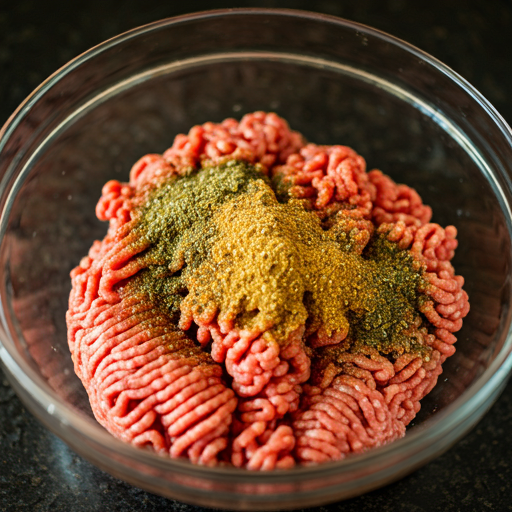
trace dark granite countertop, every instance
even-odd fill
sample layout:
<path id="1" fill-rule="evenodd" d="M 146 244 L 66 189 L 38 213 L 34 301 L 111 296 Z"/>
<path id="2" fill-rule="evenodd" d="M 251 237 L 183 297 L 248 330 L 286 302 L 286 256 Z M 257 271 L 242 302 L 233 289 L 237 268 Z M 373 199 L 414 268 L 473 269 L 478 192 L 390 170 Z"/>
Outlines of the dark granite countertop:
<path id="1" fill-rule="evenodd" d="M 123 1 L 91 0 L 83 2 L 20 0 L 13 2 L 0 0 L 0 124 L 4 123 L 20 102 L 43 80 L 70 59 L 106 39 L 129 29 L 158 19 L 209 8 L 258 6 L 298 8 L 333 14 L 378 28 L 406 40 L 440 59 L 462 75 L 488 98 L 508 122 L 512 125 L 512 70 L 510 52 L 512 40 L 512 2 L 503 0 L 471 1 L 414 0 L 358 0 L 228 2 L 191 0 L 182 4 L 152 0 L 127 0 Z M 203 510 L 154 495 L 133 487 L 106 474 L 79 457 L 28 413 L 0 372 L 0 511 L 118 511 Z M 361 497 L 310 510 L 371 511 L 497 511 L 512 510 L 512 438 L 508 435 L 512 428 L 512 384 L 508 384 L 502 395 L 474 430 L 442 456 L 400 481 Z"/>

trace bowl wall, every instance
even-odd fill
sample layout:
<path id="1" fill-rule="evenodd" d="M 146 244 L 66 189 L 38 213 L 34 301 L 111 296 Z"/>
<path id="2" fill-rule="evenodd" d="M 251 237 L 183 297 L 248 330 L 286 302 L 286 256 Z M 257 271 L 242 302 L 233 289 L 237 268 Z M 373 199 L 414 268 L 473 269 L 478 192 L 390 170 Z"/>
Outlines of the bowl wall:
<path id="1" fill-rule="evenodd" d="M 477 92 L 444 66 L 411 47 L 371 29 L 328 17 L 285 12 L 256 11 L 211 13 L 165 21 L 129 33 L 97 47 L 59 71 L 26 101 L 2 131 L 0 170 L 3 174 L 0 261 L 2 270 L 1 295 L 3 310 L 2 357 L 12 383 L 31 410 L 75 449 L 111 473 L 160 494 L 199 504 L 243 509 L 284 508 L 317 504 L 358 494 L 403 475 L 443 451 L 478 420 L 503 386 L 510 366 L 510 270 L 511 264 L 510 173 L 512 161 L 510 130 Z M 224 469 L 212 470 L 156 457 L 111 439 L 94 420 L 85 391 L 75 375 L 66 340 L 65 314 L 70 287 L 69 272 L 87 252 L 94 240 L 103 238 L 107 227 L 96 219 L 94 209 L 104 183 L 111 179 L 127 180 L 130 166 L 145 153 L 161 153 L 172 144 L 175 134 L 186 132 L 195 124 L 240 116 L 256 110 L 275 111 L 313 143 L 349 145 L 365 157 L 369 168 L 379 168 L 398 182 L 413 186 L 434 210 L 433 222 L 457 226 L 459 245 L 454 262 L 457 273 L 464 275 L 472 309 L 458 335 L 457 352 L 446 362 L 437 386 L 422 402 L 422 409 L 404 440 L 341 463 L 277 473 L 273 476 Z"/>

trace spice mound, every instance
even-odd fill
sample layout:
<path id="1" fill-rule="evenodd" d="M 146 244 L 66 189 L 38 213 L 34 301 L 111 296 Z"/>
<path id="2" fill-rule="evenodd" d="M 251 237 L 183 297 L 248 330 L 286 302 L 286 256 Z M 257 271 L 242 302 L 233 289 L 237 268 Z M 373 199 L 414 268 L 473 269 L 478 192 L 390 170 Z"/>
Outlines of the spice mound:
<path id="1" fill-rule="evenodd" d="M 256 112 L 242 117 L 193 127 L 187 135 L 179 135 L 164 155 L 148 154 L 133 166 L 128 184 L 110 180 L 104 187 L 95 213 L 110 224 L 104 240 L 94 242 L 88 254 L 71 273 L 72 285 L 67 316 L 69 345 L 76 372 L 87 390 L 95 417 L 114 437 L 161 454 L 209 466 L 230 465 L 251 470 L 270 470 L 337 460 L 404 437 L 406 427 L 420 410 L 420 400 L 435 386 L 445 360 L 454 353 L 455 336 L 469 310 L 468 297 L 451 263 L 457 244 L 455 227 L 430 223 L 432 213 L 414 189 L 397 183 L 377 169 L 367 172 L 364 159 L 347 146 L 319 146 L 307 142 L 275 113 Z"/>

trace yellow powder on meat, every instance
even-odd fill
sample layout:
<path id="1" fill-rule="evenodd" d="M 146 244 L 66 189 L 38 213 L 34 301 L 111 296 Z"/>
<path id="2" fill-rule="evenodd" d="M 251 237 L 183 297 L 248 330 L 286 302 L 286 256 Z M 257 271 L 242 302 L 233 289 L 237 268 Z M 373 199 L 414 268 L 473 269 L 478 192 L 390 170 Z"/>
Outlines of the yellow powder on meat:
<path id="1" fill-rule="evenodd" d="M 273 190 L 258 169 L 245 162 L 229 161 L 214 167 L 199 170 L 195 175 L 170 180 L 156 191 L 139 214 L 138 233 L 152 245 L 140 255 L 147 264 L 127 285 L 127 289 L 147 296 L 175 318 L 179 311 L 191 311 L 195 318 L 216 318 L 220 324 L 260 332 L 282 344 L 287 343 L 291 333 L 301 326 L 306 326 L 305 336 L 313 345 L 346 338 L 352 350 L 362 350 L 366 347 L 377 348 L 381 353 L 397 355 L 405 352 L 421 350 L 411 333 L 418 324 L 417 291 L 422 275 L 408 251 L 398 249 L 397 245 L 365 228 L 365 221 L 351 219 L 340 212 L 326 225 L 299 200 L 278 201 Z"/>
<path id="2" fill-rule="evenodd" d="M 220 207 L 211 220 L 217 235 L 209 258 L 204 260 L 200 267 L 185 280 L 190 292 L 184 301 L 183 307 L 216 307 L 220 313 L 220 320 L 234 322 L 236 327 L 262 331 L 270 330 L 278 340 L 286 340 L 290 333 L 305 323 L 310 317 L 310 322 L 318 327 L 322 324 L 329 335 L 335 332 L 348 332 L 349 324 L 345 314 L 348 304 L 362 309 L 367 294 L 361 293 L 359 276 L 361 265 L 356 256 L 342 252 L 335 240 L 322 230 L 319 220 L 313 213 L 306 211 L 298 201 L 280 204 L 269 186 L 262 181 L 255 181 L 245 194 Z"/>
<path id="3" fill-rule="evenodd" d="M 293 331 L 304 324 L 308 327 L 306 335 L 321 329 L 323 338 L 334 336 L 343 340 L 352 325 L 354 345 L 368 344 L 388 352 L 404 351 L 397 344 L 411 346 L 410 336 L 404 334 L 417 317 L 414 310 L 415 294 L 418 274 L 410 266 L 410 262 L 397 259 L 397 254 L 406 255 L 405 251 L 393 253 L 387 244 L 385 252 L 378 243 L 373 249 L 374 259 L 366 259 L 355 251 L 348 239 L 358 239 L 359 233 L 352 232 L 350 236 L 340 237 L 340 229 L 323 230 L 317 216 L 312 212 L 306 211 L 300 201 L 292 200 L 284 204 L 278 202 L 272 189 L 262 181 L 255 181 L 248 188 L 247 193 L 237 197 L 219 208 L 212 218 L 216 236 L 209 255 L 195 271 L 187 276 L 186 282 L 189 292 L 182 306 L 199 312 L 203 309 L 218 310 L 220 322 L 228 321 L 238 328 L 269 332 L 277 341 L 285 342 Z"/>

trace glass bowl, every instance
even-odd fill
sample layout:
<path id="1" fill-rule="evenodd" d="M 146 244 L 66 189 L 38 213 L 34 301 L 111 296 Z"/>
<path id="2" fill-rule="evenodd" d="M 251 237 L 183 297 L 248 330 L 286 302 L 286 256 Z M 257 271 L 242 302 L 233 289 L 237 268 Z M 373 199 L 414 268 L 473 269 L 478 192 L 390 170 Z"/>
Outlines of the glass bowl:
<path id="1" fill-rule="evenodd" d="M 328 16 L 294 11 L 248 9 L 205 12 L 162 21 L 125 33 L 86 52 L 52 75 L 20 106 L 0 132 L 0 235 L 1 358 L 9 381 L 30 411 L 81 455 L 113 475 L 152 492 L 194 504 L 242 510 L 279 509 L 312 506 L 357 495 L 401 477 L 446 450 L 481 418 L 505 385 L 512 362 L 510 329 L 511 203 L 512 138 L 508 125 L 479 93 L 442 63 L 401 41 L 371 28 Z M 256 110 L 276 111 L 313 143 L 350 145 L 366 158 L 368 164 L 417 189 L 425 202 L 433 207 L 435 223 L 457 226 L 459 244 L 454 263 L 458 274 L 464 275 L 472 309 L 459 333 L 456 354 L 447 361 L 437 386 L 422 402 L 422 408 L 403 439 L 341 462 L 268 473 L 194 466 L 185 461 L 167 459 L 115 440 L 94 420 L 85 391 L 74 373 L 67 345 L 65 315 L 70 287 L 69 273 L 95 240 L 103 237 L 107 226 L 97 221 L 94 211 L 103 184 L 110 179 L 127 180 L 130 167 L 143 154 L 163 152 L 178 133 L 187 132 L 194 124 L 237 117 Z"/>

